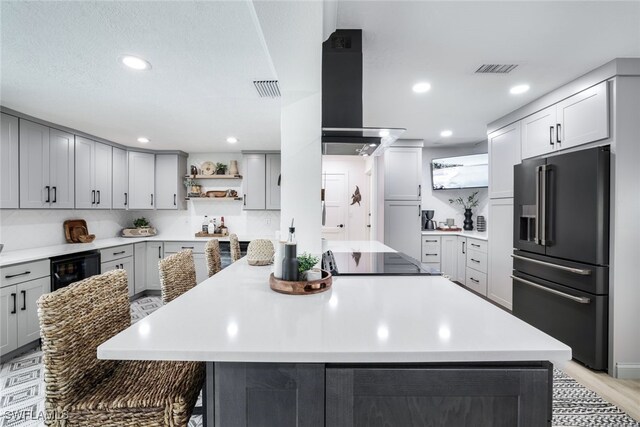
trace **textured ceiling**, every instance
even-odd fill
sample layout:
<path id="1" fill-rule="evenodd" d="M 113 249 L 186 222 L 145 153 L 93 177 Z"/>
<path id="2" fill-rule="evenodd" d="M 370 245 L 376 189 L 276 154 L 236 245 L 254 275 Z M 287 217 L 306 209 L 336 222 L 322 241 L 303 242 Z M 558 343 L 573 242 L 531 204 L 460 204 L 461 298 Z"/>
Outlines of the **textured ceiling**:
<path id="1" fill-rule="evenodd" d="M 467 143 L 486 139 L 486 124 L 567 82 L 617 57 L 640 57 L 640 2 L 589 1 L 585 2 L 564 1 L 546 2 L 497 1 L 452 2 L 342 1 L 338 3 L 338 28 L 362 28 L 364 57 L 364 126 L 406 127 L 405 138 L 425 138 L 426 143 Z M 474 71 L 484 63 L 515 63 L 521 65 L 508 75 L 475 75 Z M 414 83 L 423 80 L 432 83 L 431 91 L 420 96 L 410 90 Z M 514 96 L 509 93 L 509 87 L 519 83 L 529 83 L 532 89 L 524 95 Z M 445 139 L 438 136 L 442 129 L 452 129 L 453 137 Z"/>
<path id="2" fill-rule="evenodd" d="M 14 2 L 1 1 L 1 72 L 0 103 L 4 106 L 126 145 L 137 146 L 136 138 L 144 135 L 152 141 L 144 147 L 162 149 L 179 149 L 190 152 L 253 149 L 278 149 L 280 145 L 280 100 L 258 98 L 252 79 L 271 79 L 276 77 L 254 21 L 251 4 L 245 1 L 221 2 Z M 152 70 L 140 73 L 126 68 L 117 60 L 121 54 L 136 54 L 152 63 Z M 231 134 L 240 141 L 232 146 L 225 141 Z"/>

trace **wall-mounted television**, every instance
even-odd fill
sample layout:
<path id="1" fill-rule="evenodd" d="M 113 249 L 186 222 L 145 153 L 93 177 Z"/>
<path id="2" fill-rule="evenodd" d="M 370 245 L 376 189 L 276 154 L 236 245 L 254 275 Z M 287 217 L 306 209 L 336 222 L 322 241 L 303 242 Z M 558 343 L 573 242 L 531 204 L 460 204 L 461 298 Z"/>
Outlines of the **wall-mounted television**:
<path id="1" fill-rule="evenodd" d="M 488 187 L 488 154 L 478 154 L 445 158 L 433 159 L 431 167 L 432 173 L 432 186 L 434 190 L 440 190 L 459 189 Z"/>

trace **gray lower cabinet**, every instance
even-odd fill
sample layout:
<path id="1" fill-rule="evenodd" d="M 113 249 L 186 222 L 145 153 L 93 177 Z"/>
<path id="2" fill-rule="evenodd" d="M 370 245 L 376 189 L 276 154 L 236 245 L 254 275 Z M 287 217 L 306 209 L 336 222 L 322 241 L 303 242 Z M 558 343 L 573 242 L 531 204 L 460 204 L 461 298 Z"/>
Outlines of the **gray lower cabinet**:
<path id="1" fill-rule="evenodd" d="M 134 243 L 134 293 L 138 294 L 146 289 L 146 285 L 147 255 L 147 243 L 145 242 Z"/>
<path id="2" fill-rule="evenodd" d="M 50 277 L 48 276 L 0 288 L 0 357 L 12 351 L 38 340 L 40 336 L 40 329 L 36 303 L 39 297 L 50 290 Z"/>
<path id="3" fill-rule="evenodd" d="M 330 364 L 246 363 L 207 363 L 207 377 L 205 387 L 205 426 L 253 426 L 280 427 L 295 426 L 368 427 L 385 426 L 420 427 L 424 426 L 523 427 L 551 426 L 552 378 L 552 363 L 540 361 L 512 362 L 402 365 L 398 364 L 371 365 L 367 364 L 336 365 Z"/>
<path id="4" fill-rule="evenodd" d="M 101 273 L 114 270 L 123 270 L 127 273 L 128 289 L 128 296 L 130 297 L 134 295 L 135 291 L 134 261 L 133 256 L 107 262 L 103 262 L 101 265 Z"/>
<path id="5" fill-rule="evenodd" d="M 307 427 L 324 426 L 324 365 L 318 364 L 215 363 L 215 393 L 216 399 L 215 426 Z"/>
<path id="6" fill-rule="evenodd" d="M 147 242 L 146 253 L 146 290 L 159 290 L 161 289 L 158 265 L 158 262 L 163 258 L 164 254 L 163 242 Z"/>
<path id="7" fill-rule="evenodd" d="M 19 170 L 18 166 L 19 158 L 19 133 L 18 118 L 3 113 L 1 114 L 0 131 L 0 208 L 19 208 L 19 199 L 18 195 L 19 189 Z"/>

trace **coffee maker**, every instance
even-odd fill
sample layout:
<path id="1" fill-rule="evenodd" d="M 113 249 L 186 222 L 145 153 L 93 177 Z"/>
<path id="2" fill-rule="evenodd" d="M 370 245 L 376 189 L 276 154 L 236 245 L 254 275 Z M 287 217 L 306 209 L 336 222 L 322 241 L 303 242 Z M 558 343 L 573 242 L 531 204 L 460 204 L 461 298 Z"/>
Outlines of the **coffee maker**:
<path id="1" fill-rule="evenodd" d="M 422 230 L 435 230 L 436 228 L 436 223 L 433 219 L 434 215 L 434 210 L 423 210 L 422 213 Z"/>

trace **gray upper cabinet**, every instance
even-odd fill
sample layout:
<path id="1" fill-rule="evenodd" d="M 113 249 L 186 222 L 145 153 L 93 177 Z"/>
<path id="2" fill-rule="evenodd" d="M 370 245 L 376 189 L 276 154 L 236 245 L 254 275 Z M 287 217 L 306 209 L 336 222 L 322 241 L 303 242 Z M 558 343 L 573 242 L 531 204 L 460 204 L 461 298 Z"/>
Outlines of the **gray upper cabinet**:
<path id="1" fill-rule="evenodd" d="M 384 179 L 385 185 L 384 190 L 385 196 L 385 200 L 410 200 L 417 201 L 421 200 L 422 168 L 422 147 L 391 147 L 386 150 L 384 154 Z"/>
<path id="2" fill-rule="evenodd" d="M 186 206 L 185 198 L 186 194 L 186 189 L 183 183 L 183 180 L 187 172 L 187 161 L 185 157 L 174 154 L 159 154 L 155 156 L 155 175 L 156 197 L 155 208 L 173 210 L 180 209 L 184 209 Z"/>
<path id="3" fill-rule="evenodd" d="M 280 154 L 266 154 L 266 209 L 271 210 L 280 210 L 280 200 L 281 195 L 280 191 L 281 187 L 281 158 Z"/>
<path id="4" fill-rule="evenodd" d="M 112 209 L 127 209 L 128 205 L 128 160 L 127 151 L 119 148 L 113 147 L 112 152 Z"/>
<path id="5" fill-rule="evenodd" d="M 111 209 L 112 162 L 112 147 L 77 135 L 76 140 L 75 176 L 76 186 L 76 192 L 75 207 L 79 209 Z"/>
<path id="6" fill-rule="evenodd" d="M 152 153 L 132 152 L 128 152 L 129 184 L 129 199 L 128 201 L 130 210 L 147 210 L 155 208 L 155 155 Z"/>
<path id="7" fill-rule="evenodd" d="M 20 208 L 64 208 L 68 209 L 74 207 L 74 156 L 75 150 L 74 135 L 21 119 L 20 124 Z"/>
<path id="8" fill-rule="evenodd" d="M 19 170 L 18 166 L 19 156 L 19 133 L 18 118 L 5 114 L 1 114 L 0 133 L 0 208 L 19 208 Z"/>
<path id="9" fill-rule="evenodd" d="M 245 154 L 243 157 L 243 168 L 244 208 L 246 210 L 264 210 L 266 207 L 266 158 L 265 154 Z"/>

